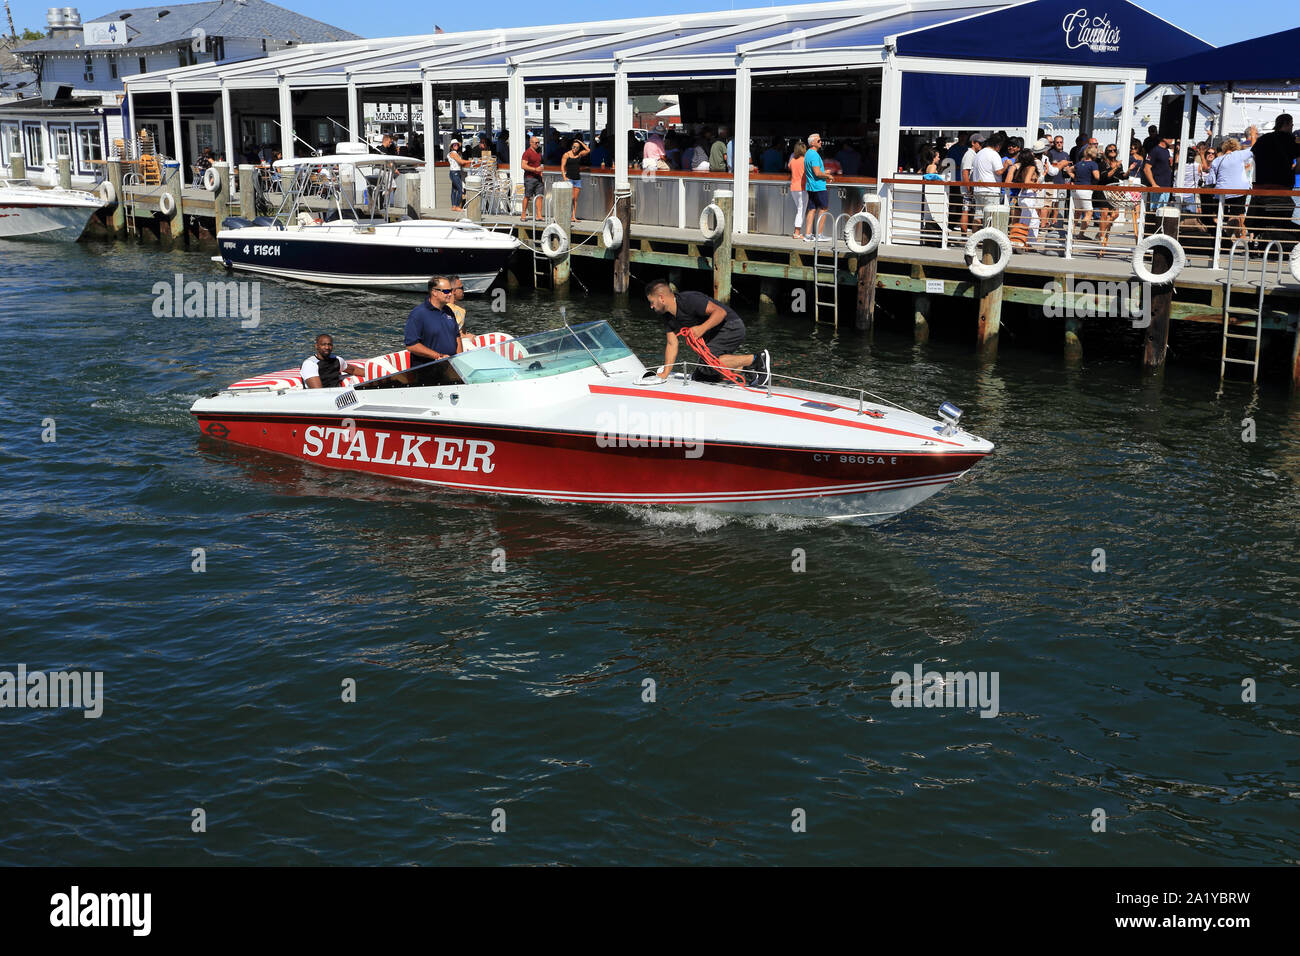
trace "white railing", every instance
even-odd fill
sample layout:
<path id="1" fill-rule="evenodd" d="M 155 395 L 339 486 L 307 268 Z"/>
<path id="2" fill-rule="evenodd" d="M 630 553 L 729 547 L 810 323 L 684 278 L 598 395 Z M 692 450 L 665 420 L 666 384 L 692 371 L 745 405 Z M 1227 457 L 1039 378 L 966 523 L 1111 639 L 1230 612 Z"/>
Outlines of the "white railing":
<path id="1" fill-rule="evenodd" d="M 1035 183 L 1028 187 L 1003 183 L 976 183 L 967 191 L 952 182 L 903 177 L 883 180 L 881 190 L 883 241 L 896 245 L 917 245 L 945 249 L 962 247 L 969 235 L 982 226 L 982 207 L 993 202 L 1010 205 L 1009 235 L 1014 253 L 1036 253 L 1067 258 L 1105 258 L 1129 260 L 1148 233 L 1159 228 L 1156 209 L 1170 206 L 1179 211 L 1179 241 L 1192 265 L 1220 269 L 1234 240 L 1244 237 L 1261 245 L 1276 238 L 1289 251 L 1300 239 L 1300 190 L 1192 188 L 1164 189 L 1121 183 L 1103 187 Z"/>

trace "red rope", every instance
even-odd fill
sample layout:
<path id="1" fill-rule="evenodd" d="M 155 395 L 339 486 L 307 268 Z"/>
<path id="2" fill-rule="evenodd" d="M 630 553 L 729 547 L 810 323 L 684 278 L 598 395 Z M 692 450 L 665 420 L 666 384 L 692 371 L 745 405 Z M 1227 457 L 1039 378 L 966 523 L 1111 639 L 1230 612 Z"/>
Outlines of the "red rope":
<path id="1" fill-rule="evenodd" d="M 738 385 L 746 385 L 746 379 L 742 374 L 723 365 L 703 341 L 694 333 L 690 327 L 683 327 L 678 333 L 708 366 L 712 367 L 727 379 Z"/>

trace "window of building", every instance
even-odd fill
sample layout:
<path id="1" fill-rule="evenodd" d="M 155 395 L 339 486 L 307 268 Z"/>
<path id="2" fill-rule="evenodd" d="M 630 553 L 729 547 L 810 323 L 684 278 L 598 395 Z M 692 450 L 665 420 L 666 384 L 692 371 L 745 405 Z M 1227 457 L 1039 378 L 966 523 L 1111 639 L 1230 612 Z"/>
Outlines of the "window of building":
<path id="1" fill-rule="evenodd" d="M 82 171 L 88 173 L 93 171 L 92 162 L 103 159 L 103 153 L 100 128 L 96 126 L 78 126 L 77 131 L 77 159 L 79 167 Z"/>
<path id="2" fill-rule="evenodd" d="M 108 60 L 110 74 L 110 78 L 114 79 L 118 79 L 118 67 L 116 57 L 110 56 Z"/>
<path id="3" fill-rule="evenodd" d="M 65 155 L 73 157 L 72 146 L 71 129 L 67 127 L 57 127 L 51 126 L 49 130 L 52 150 L 51 159 L 55 159 L 59 156 Z"/>
<path id="4" fill-rule="evenodd" d="M 551 103 L 551 110 L 559 110 L 559 98 L 552 98 Z"/>
<path id="5" fill-rule="evenodd" d="M 139 73 L 143 74 L 147 73 L 147 66 L 145 57 L 139 57 Z"/>
<path id="6" fill-rule="evenodd" d="M 43 128 L 38 124 L 24 125 L 25 160 L 28 167 L 34 168 L 43 167 L 45 160 Z"/>
<path id="7" fill-rule="evenodd" d="M 8 165 L 10 156 L 22 152 L 20 129 L 17 124 L 4 124 L 0 129 L 0 145 L 3 149 L 3 156 L 0 160 L 4 165 Z"/>
<path id="8" fill-rule="evenodd" d="M 86 54 L 84 58 L 84 64 L 83 79 L 87 82 L 94 82 L 94 70 L 93 59 L 90 54 Z"/>

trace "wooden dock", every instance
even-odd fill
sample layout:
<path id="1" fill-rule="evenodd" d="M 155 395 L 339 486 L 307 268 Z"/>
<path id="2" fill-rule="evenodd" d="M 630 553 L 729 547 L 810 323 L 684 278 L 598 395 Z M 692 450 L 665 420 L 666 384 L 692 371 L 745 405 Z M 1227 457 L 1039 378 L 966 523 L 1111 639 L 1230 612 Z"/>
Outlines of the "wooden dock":
<path id="1" fill-rule="evenodd" d="M 569 228 L 570 244 L 563 261 L 546 270 L 531 263 L 515 270 L 519 276 L 549 274 L 553 282 L 568 282 L 570 259 L 605 260 L 612 270 L 615 292 L 626 286 L 631 267 L 679 279 L 686 270 L 713 274 L 713 294 L 724 300 L 730 296 L 730 277 L 748 277 L 761 281 L 761 303 L 769 306 L 802 288 L 810 312 L 832 275 L 843 295 L 835 294 L 838 310 L 815 309 L 817 321 L 849 324 L 866 333 L 874 326 L 876 292 L 886 290 L 914 295 L 917 339 L 928 338 L 927 315 L 933 304 L 942 299 L 968 299 L 979 348 L 995 350 L 1003 302 L 1043 310 L 1060 288 L 1090 284 L 1066 300 L 1077 309 L 1091 309 L 1093 314 L 1114 315 L 1133 278 L 1130 247 L 1121 244 L 1099 258 L 1077 244 L 1071 257 L 1045 252 L 1014 252 L 997 281 L 976 279 L 959 243 L 945 249 L 921 244 L 883 244 L 871 256 L 855 256 L 840 239 L 815 244 L 787 236 L 731 233 L 728 242 L 712 243 L 698 230 L 629 222 L 625 248 L 606 249 L 601 240 L 602 221 L 580 220 Z M 1170 321 L 1222 325 L 1227 269 L 1209 266 L 1209 255 L 1190 255 L 1190 263 L 1177 278 L 1175 289 L 1158 298 L 1156 329 L 1148 331 L 1147 365 L 1154 370 L 1163 364 Z M 174 216 L 172 226 L 158 213 L 166 187 L 128 187 L 127 198 L 138 222 L 153 220 L 154 237 L 213 240 L 221 218 L 248 213 L 216 191 L 172 184 L 184 216 Z M 1284 265 L 1265 280 L 1261 330 L 1291 334 L 1290 365 L 1292 387 L 1300 387 L 1300 285 Z M 1238 268 L 1228 317 L 1232 332 L 1251 332 L 1256 324 L 1257 276 L 1243 282 Z M 530 260 L 543 227 L 514 216 L 483 216 L 484 226 L 514 232 L 525 244 L 519 255 Z M 1065 319 L 1066 355 L 1079 356 L 1081 320 Z M 424 218 L 452 218 L 441 210 L 409 209 Z"/>

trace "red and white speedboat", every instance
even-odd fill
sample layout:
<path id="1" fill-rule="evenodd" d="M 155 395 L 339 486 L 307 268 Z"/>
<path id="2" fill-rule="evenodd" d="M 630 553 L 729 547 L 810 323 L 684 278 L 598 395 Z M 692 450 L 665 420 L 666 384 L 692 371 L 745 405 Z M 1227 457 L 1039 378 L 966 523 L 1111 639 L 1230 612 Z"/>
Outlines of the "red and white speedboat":
<path id="1" fill-rule="evenodd" d="M 0 238 L 60 241 L 74 241 L 80 237 L 93 213 L 105 204 L 102 200 L 92 192 L 59 188 L 41 188 L 24 179 L 0 179 Z"/>
<path id="2" fill-rule="evenodd" d="M 904 511 L 943 489 L 991 452 L 993 445 L 958 428 L 959 409 L 944 404 L 939 422 L 851 390 L 851 397 L 770 384 L 763 387 L 700 381 L 678 371 L 665 380 L 648 371 L 605 321 L 516 338 L 493 332 L 448 361 L 464 384 L 411 386 L 410 355 L 405 350 L 366 361 L 367 376 L 332 389 L 305 389 L 296 369 L 247 379 L 194 403 L 191 409 L 204 435 L 329 466 L 474 492 L 568 501 L 680 506 L 754 514 L 779 514 L 874 523 Z"/>

